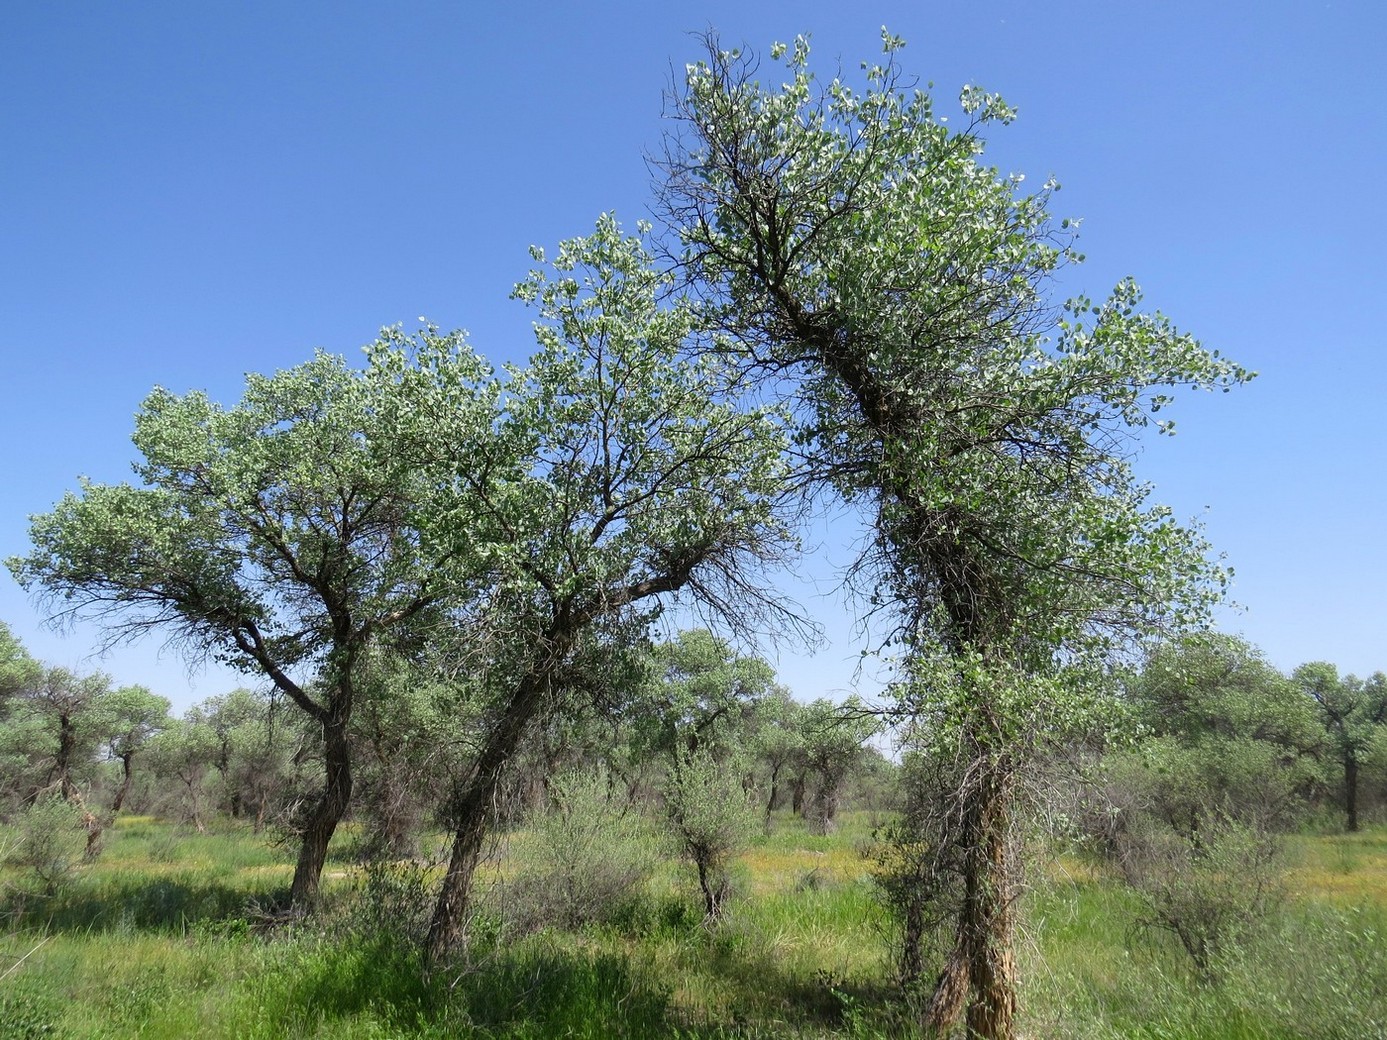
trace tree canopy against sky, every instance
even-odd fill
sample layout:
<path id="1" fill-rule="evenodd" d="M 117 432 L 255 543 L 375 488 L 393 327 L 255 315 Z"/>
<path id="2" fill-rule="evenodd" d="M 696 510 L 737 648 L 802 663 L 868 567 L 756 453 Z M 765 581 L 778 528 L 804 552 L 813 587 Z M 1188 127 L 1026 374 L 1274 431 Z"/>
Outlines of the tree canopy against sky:
<path id="1" fill-rule="evenodd" d="M 1085 717 L 1090 687 L 1082 672 L 1141 640 L 1205 622 L 1225 583 L 1198 531 L 1179 525 L 1134 477 L 1128 459 L 1141 432 L 1172 429 L 1160 415 L 1177 387 L 1232 389 L 1251 375 L 1141 306 L 1138 287 L 1124 279 L 1101 304 L 1079 295 L 1057 308 L 1046 295 L 1057 269 L 1083 259 L 1070 247 L 1069 224 L 1049 215 L 1053 181 L 1032 192 L 985 162 L 983 132 L 1014 117 L 1001 97 L 967 89 L 961 99 L 969 121 L 954 129 L 936 116 L 930 94 L 910 89 L 896 55 L 905 42 L 882 29 L 883 58 L 868 67 L 866 90 L 811 72 L 807 38 L 771 46 L 768 65 L 711 37 L 669 104 L 675 120 L 658 166 L 665 178 L 658 192 L 675 259 L 701 301 L 712 354 L 777 387 L 793 407 L 805 480 L 825 485 L 865 513 L 874 530 L 857 569 L 863 599 L 884 615 L 891 640 L 903 646 L 902 705 L 907 719 L 928 715 L 921 750 L 958 761 L 961 775 L 937 818 L 957 816 L 940 845 L 957 849 L 957 934 L 924 1017 L 936 1029 L 949 1029 L 966 1008 L 969 1035 L 1010 1037 L 1015 1000 L 1011 921 L 1017 890 L 1009 854 L 1019 795 L 1033 752 Z"/>
<path id="2" fill-rule="evenodd" d="M 1387 130 L 1355 101 L 1387 93 L 1377 42 L 1387 30 L 1387 10 L 1362 0 L 1325 6 L 1276 0 L 1250 19 L 1240 8 L 1187 2 L 1101 9 L 1076 2 L 864 9 L 823 2 L 756 5 L 713 0 L 697 9 L 626 2 L 528 17 L 430 2 L 395 10 L 364 2 L 181 9 L 175 19 L 158 5 L 74 14 L 48 6 L 25 7 L 8 25 L 14 45 L 0 75 L 9 104 L 0 115 L 7 153 L 0 176 L 8 207 L 0 295 L 8 393 L 1 415 L 7 455 L 0 556 L 24 551 L 28 514 L 48 511 L 80 473 L 108 483 L 127 476 L 129 413 L 154 384 L 235 400 L 247 371 L 271 372 L 300 363 L 314 345 L 345 355 L 371 339 L 377 327 L 426 315 L 445 329 L 465 324 L 488 357 L 520 360 L 530 317 L 505 299 L 527 243 L 555 241 L 609 208 L 634 219 L 648 199 L 648 174 L 637 155 L 661 139 L 659 87 L 696 52 L 688 33 L 715 27 L 729 44 L 812 34 L 815 53 L 853 77 L 883 22 L 910 41 L 909 66 L 936 85 L 941 115 L 962 118 L 948 99 L 966 82 L 1001 92 L 1021 115 L 991 152 L 1003 170 L 1060 178 L 1055 213 L 1083 219 L 1084 284 L 1105 286 L 1134 273 L 1156 306 L 1262 375 L 1245 394 L 1175 409 L 1183 435 L 1134 460 L 1182 518 L 1207 511 L 1208 534 L 1237 569 L 1233 598 L 1249 609 L 1221 620 L 1264 648 L 1279 669 L 1322 658 L 1360 676 L 1374 672 L 1387 586 L 1387 548 L 1376 533 L 1387 485 L 1378 478 L 1387 444 L 1375 407 L 1387 392 L 1373 308 L 1381 262 L 1363 229 L 1360 193 L 1387 162 Z M 80 671 L 98 667 L 186 704 L 242 681 L 219 671 L 190 682 L 180 659 L 151 640 L 97 663 L 85 660 L 97 637 L 85 628 L 60 641 L 14 583 L 0 575 L 0 613 L 37 658 Z M 805 697 L 850 687 L 858 646 L 832 604 L 833 568 L 808 567 L 798 596 L 830 621 L 831 646 L 812 660 L 779 662 L 781 678 Z M 838 564 L 853 552 L 830 530 L 820 537 Z"/>

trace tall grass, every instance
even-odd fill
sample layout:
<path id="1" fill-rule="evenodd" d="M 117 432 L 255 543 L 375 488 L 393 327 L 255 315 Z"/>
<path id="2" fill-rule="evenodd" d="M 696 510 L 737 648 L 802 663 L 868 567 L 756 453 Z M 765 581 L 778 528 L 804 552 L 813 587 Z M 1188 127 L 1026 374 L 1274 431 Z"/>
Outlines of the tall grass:
<path id="1" fill-rule="evenodd" d="M 273 900 L 288 878 L 287 855 L 239 829 L 199 836 L 152 820 L 131 820 L 114 829 L 102 860 L 81 869 L 71 886 L 41 904 L 29 902 L 0 929 L 0 1038 L 277 1038 L 608 1037 L 910 1037 L 910 1013 L 891 986 L 890 930 L 856 846 L 870 838 L 873 820 L 850 815 L 830 838 L 808 835 L 798 820 L 776 816 L 767 835 L 737 861 L 728 919 L 709 927 L 686 871 L 669 862 L 613 915 L 583 928 L 508 934 L 503 916 L 479 921 L 467 959 L 427 975 L 415 952 L 435 877 L 426 866 L 397 865 L 371 874 L 332 872 L 325 910 L 318 920 L 263 936 L 255 928 L 255 907 Z M 1088 866 L 1047 874 L 1025 903 L 1022 1036 L 1086 1040 L 1277 1040 L 1387 1037 L 1387 830 L 1355 837 L 1309 836 L 1292 841 L 1291 897 L 1256 937 L 1225 953 L 1216 984 L 1200 985 L 1174 942 L 1139 929 L 1134 899 L 1099 869 Z M 533 843 L 515 841 L 498 877 L 517 877 Z"/>

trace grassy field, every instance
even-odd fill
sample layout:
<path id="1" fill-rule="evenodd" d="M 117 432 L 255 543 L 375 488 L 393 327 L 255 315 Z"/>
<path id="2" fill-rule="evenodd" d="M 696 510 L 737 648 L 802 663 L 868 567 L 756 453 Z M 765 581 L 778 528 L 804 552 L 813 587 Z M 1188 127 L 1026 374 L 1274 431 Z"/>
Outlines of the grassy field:
<path id="1" fill-rule="evenodd" d="M 5 874 L 0 952 L 0 1039 L 45 1037 L 256 1038 L 539 1037 L 862 1037 L 911 1035 L 908 1019 L 890 987 L 890 933 L 859 848 L 871 838 L 871 819 L 851 816 L 834 837 L 811 837 L 797 820 L 783 819 L 735 865 L 736 896 L 729 921 L 712 930 L 702 926 L 692 879 L 673 863 L 660 870 L 643 895 L 602 927 L 507 936 L 497 913 L 476 921 L 471 961 L 425 981 L 408 936 L 427 911 L 428 874 L 412 867 L 363 873 L 348 856 L 349 834 L 329 863 L 329 902 L 316 922 L 261 933 L 258 912 L 284 893 L 291 857 L 241 829 L 199 835 L 147 818 L 123 818 L 109 835 L 105 853 L 45 897 L 26 892 L 26 879 L 12 869 Z M 1224 959 L 1217 984 L 1197 984 L 1173 943 L 1140 927 L 1133 897 L 1090 865 L 1067 857 L 1038 865 L 1025 906 L 1023 1035 L 1038 1038 L 1387 1038 L 1387 829 L 1355 835 L 1290 838 L 1285 898 L 1274 915 Z M 488 879 L 495 905 L 524 855 L 524 837 L 500 851 Z"/>

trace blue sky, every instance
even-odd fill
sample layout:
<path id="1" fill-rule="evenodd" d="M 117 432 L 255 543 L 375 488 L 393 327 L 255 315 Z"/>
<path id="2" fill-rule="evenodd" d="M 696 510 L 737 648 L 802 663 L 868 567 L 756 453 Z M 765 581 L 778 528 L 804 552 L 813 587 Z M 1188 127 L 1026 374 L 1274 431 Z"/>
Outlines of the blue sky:
<path id="1" fill-rule="evenodd" d="M 1199 517 L 1237 572 L 1234 597 L 1245 609 L 1220 621 L 1260 645 L 1278 667 L 1324 658 L 1360 674 L 1387 667 L 1387 436 L 1384 425 L 1382 186 L 1387 164 L 1387 8 L 1373 3 L 821 3 L 788 4 L 68 3 L 11 5 L 0 48 L 0 356 L 3 360 L 0 556 L 25 552 L 28 514 L 47 510 L 82 475 L 113 482 L 129 475 L 132 414 L 154 384 L 235 402 L 247 371 L 267 372 L 306 360 L 316 346 L 353 356 L 380 326 L 427 316 L 442 327 L 468 327 L 478 348 L 498 361 L 528 355 L 530 314 L 507 295 L 528 264 L 526 247 L 585 232 L 603 210 L 634 223 L 651 195 L 643 156 L 660 145 L 662 88 L 699 49 L 691 33 L 715 27 L 726 41 L 760 48 L 808 32 L 821 73 L 877 57 L 881 24 L 910 41 L 902 59 L 950 113 L 965 82 L 1002 92 L 1021 112 L 1017 124 L 991 133 L 990 159 L 1004 170 L 1060 179 L 1056 216 L 1082 217 L 1086 265 L 1066 274 L 1063 290 L 1100 295 L 1128 273 L 1145 286 L 1147 303 L 1261 376 L 1235 394 L 1181 399 L 1175 439 L 1148 443 L 1137 467 L 1181 517 Z M 41 613 L 5 574 L 0 576 L 0 615 L 39 658 L 148 684 L 180 705 L 225 691 L 238 680 L 217 670 L 191 673 L 155 640 L 93 660 L 94 632 L 82 628 L 64 638 L 40 628 Z M 786 651 L 779 669 L 802 698 L 850 687 L 857 648 L 835 599 L 800 585 L 796 594 L 828 627 L 830 644 L 810 661 Z"/>

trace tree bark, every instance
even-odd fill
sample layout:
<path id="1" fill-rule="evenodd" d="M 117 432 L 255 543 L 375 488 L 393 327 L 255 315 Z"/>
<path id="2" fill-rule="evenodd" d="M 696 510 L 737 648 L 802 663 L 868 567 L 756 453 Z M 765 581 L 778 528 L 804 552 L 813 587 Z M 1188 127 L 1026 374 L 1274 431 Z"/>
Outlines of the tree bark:
<path id="1" fill-rule="evenodd" d="M 803 816 L 806 790 L 806 780 L 801 774 L 792 781 L 791 796 L 792 812 L 796 815 Z"/>
<path id="2" fill-rule="evenodd" d="M 963 891 L 953 951 L 938 978 L 924 1017 L 926 1025 L 941 1035 L 954 1026 L 966 1010 L 966 1036 L 980 1040 L 1012 1040 L 1016 1005 L 1016 971 L 1012 945 L 1014 880 L 1008 858 L 1011 795 L 1009 778 L 987 766 L 971 790 L 965 793 L 963 840 L 967 842 L 963 858 Z"/>
<path id="3" fill-rule="evenodd" d="M 304 832 L 290 892 L 290 907 L 297 912 L 309 911 L 316 900 L 330 841 L 349 805 L 352 788 L 352 781 L 348 735 L 349 707 L 341 707 L 327 718 L 323 725 L 324 743 L 325 782 L 322 793 L 310 812 Z"/>
<path id="4" fill-rule="evenodd" d="M 1359 766 L 1355 755 L 1349 754 L 1344 760 L 1345 804 L 1347 819 L 1347 829 L 1350 833 L 1359 831 L 1360 827 L 1358 808 L 1358 780 Z"/>
<path id="5" fill-rule="evenodd" d="M 132 785 L 132 765 L 133 751 L 127 751 L 121 755 L 123 771 L 122 782 L 116 793 L 111 806 L 111 816 L 113 817 L 120 811 Z"/>
<path id="6" fill-rule="evenodd" d="M 769 780 L 769 795 L 766 806 L 765 816 L 768 823 L 779 801 L 779 790 L 778 781 L 782 766 L 777 763 L 772 768 Z"/>
<path id="7" fill-rule="evenodd" d="M 440 889 L 428 932 L 426 956 L 429 965 L 439 964 L 465 943 L 473 880 L 496 807 L 496 799 L 504 778 L 506 766 L 516 751 L 549 686 L 550 667 L 541 666 L 521 679 L 455 802 L 456 824 L 450 861 Z"/>
<path id="8" fill-rule="evenodd" d="M 59 747 L 55 764 L 62 796 L 66 801 L 75 803 L 77 799 L 77 792 L 71 777 L 71 765 L 75 750 L 76 739 L 75 728 L 71 716 L 65 713 L 59 715 L 60 730 L 59 735 Z"/>

